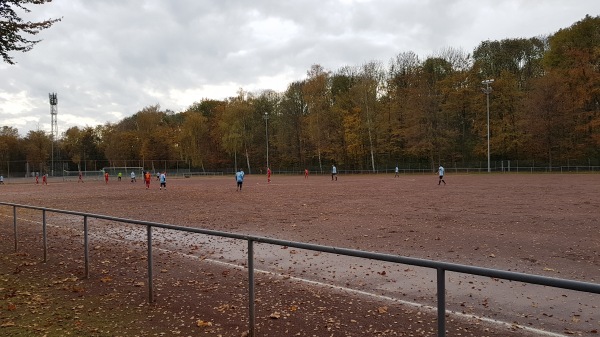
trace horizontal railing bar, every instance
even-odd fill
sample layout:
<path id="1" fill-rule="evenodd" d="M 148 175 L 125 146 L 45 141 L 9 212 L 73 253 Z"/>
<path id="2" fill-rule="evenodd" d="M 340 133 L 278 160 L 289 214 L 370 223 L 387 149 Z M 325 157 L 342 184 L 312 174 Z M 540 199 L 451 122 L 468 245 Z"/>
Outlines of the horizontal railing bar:
<path id="1" fill-rule="evenodd" d="M 59 213 L 134 224 L 187 232 L 221 237 L 296 248 L 368 259 L 434 269 L 441 269 L 452 272 L 495 278 L 571 290 L 600 294 L 600 284 L 571 280 L 555 278 L 538 275 L 487 268 L 409 257 L 344 248 L 291 241 L 257 236 L 181 226 L 147 221 L 130 219 L 104 215 L 48 208 L 38 206 L 24 205 L 4 202 L 0 202 L 1 205 L 40 210 L 45 210 L 49 212 Z"/>

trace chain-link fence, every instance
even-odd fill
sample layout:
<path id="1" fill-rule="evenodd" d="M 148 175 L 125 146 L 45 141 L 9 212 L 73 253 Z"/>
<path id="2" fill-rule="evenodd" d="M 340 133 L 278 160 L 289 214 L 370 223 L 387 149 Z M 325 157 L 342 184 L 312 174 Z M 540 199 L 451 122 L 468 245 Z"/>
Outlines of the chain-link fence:
<path id="1" fill-rule="evenodd" d="M 236 169 L 233 165 L 214 169 L 209 169 L 202 167 L 196 167 L 185 161 L 149 160 L 127 160 L 112 162 L 96 160 L 83 162 L 78 165 L 69 161 L 57 161 L 39 164 L 32 164 L 26 161 L 12 161 L 0 162 L 0 174 L 4 179 L 17 178 L 32 178 L 46 174 L 50 177 L 68 180 L 78 177 L 80 172 L 84 178 L 101 179 L 105 171 L 112 176 L 116 176 L 120 172 L 124 176 L 128 176 L 132 170 L 137 175 L 149 170 L 153 175 L 159 172 L 165 172 L 170 176 L 222 175 L 234 174 Z M 544 161 L 526 160 L 506 160 L 490 162 L 489 171 L 493 173 L 573 173 L 600 172 L 600 159 L 590 158 L 586 160 L 568 160 L 564 162 L 554 162 L 550 164 Z M 351 167 L 346 167 L 341 163 L 336 164 L 339 174 L 361 174 L 394 173 L 397 165 L 400 174 L 425 174 L 435 172 L 440 164 L 445 167 L 447 173 L 460 173 L 467 174 L 488 172 L 488 165 L 487 161 L 457 163 L 403 162 L 377 165 L 375 169 L 358 169 Z M 274 163 L 271 168 L 272 172 L 278 174 L 304 174 L 304 170 L 308 169 L 311 174 L 330 174 L 330 165 L 321 166 L 315 165 L 283 167 Z M 248 173 L 263 174 L 264 169 L 260 168 L 253 169 Z"/>

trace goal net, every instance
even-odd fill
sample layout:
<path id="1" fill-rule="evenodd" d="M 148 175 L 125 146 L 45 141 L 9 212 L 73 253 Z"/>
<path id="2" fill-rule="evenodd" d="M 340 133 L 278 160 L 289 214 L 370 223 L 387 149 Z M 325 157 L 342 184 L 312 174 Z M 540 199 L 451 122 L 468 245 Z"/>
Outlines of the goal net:
<path id="1" fill-rule="evenodd" d="M 132 172 L 136 173 L 135 174 L 137 178 L 142 177 L 144 171 L 143 167 L 104 167 L 102 170 L 103 173 L 108 172 L 110 177 L 113 178 L 118 177 L 118 176 L 120 172 L 124 180 L 125 179 L 129 178 Z"/>
<path id="2" fill-rule="evenodd" d="M 98 180 L 103 179 L 104 171 L 100 170 L 101 171 L 81 171 L 82 176 L 83 179 L 87 179 Z M 78 180 L 79 178 L 79 173 L 80 171 L 73 171 L 63 170 L 63 173 L 64 179 L 69 180 Z"/>

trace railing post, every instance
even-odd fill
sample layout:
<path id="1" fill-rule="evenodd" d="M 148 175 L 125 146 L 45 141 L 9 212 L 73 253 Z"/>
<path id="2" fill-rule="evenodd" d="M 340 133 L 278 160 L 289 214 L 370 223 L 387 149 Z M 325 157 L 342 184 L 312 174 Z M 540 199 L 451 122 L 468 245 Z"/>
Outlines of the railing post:
<path id="1" fill-rule="evenodd" d="M 17 224 L 17 213 L 16 206 L 13 206 L 13 214 L 14 232 L 14 242 L 15 252 L 19 251 L 18 250 L 18 243 Z"/>
<path id="2" fill-rule="evenodd" d="M 254 256 L 253 241 L 248 239 L 248 275 L 249 307 L 249 337 L 255 337 L 255 302 L 254 265 L 254 261 L 253 254 Z"/>
<path id="3" fill-rule="evenodd" d="M 86 214 L 84 217 L 84 254 L 85 274 L 85 278 L 88 279 L 89 277 L 89 256 L 88 235 L 88 217 Z"/>
<path id="4" fill-rule="evenodd" d="M 46 216 L 46 212 L 45 208 L 42 212 L 42 216 L 43 232 L 43 262 L 46 263 L 47 261 L 47 235 Z"/>
<path id="5" fill-rule="evenodd" d="M 445 325 L 445 311 L 446 313 L 445 304 L 445 270 L 442 268 L 437 268 L 437 285 L 438 315 L 438 337 L 446 337 L 445 330 L 446 330 Z"/>
<path id="6" fill-rule="evenodd" d="M 153 293 L 153 271 L 152 248 L 152 226 L 148 225 L 147 226 L 147 238 L 148 270 L 148 292 L 149 292 L 148 296 L 148 300 L 149 304 L 154 302 Z"/>

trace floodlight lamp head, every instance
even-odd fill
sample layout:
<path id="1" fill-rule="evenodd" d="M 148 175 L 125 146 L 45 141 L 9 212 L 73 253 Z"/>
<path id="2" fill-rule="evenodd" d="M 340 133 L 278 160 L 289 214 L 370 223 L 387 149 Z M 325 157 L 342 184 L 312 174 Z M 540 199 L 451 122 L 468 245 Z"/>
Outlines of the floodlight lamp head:
<path id="1" fill-rule="evenodd" d="M 50 93 L 49 96 L 50 105 L 57 105 L 57 94 L 55 93 Z"/>

